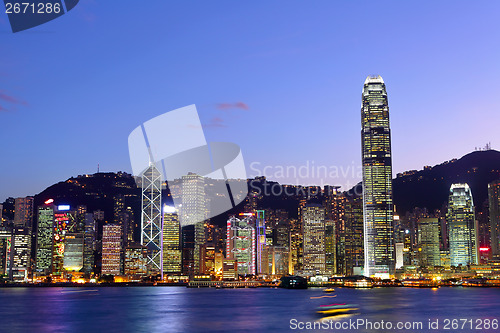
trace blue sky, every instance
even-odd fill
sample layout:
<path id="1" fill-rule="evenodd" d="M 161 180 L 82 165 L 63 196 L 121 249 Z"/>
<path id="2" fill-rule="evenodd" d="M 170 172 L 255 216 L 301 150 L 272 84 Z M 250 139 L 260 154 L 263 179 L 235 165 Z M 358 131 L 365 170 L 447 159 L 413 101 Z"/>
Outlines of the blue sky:
<path id="1" fill-rule="evenodd" d="M 102 171 L 131 171 L 127 143 L 128 134 L 141 123 L 170 110 L 191 104 L 197 104 L 208 141 L 228 141 L 240 144 L 250 177 L 267 166 L 271 176 L 280 166 L 297 168 L 304 165 L 335 167 L 348 173 L 360 165 L 360 101 L 363 82 L 368 74 L 382 74 L 387 86 L 391 118 L 394 173 L 436 164 L 465 154 L 491 141 L 494 149 L 500 145 L 498 126 L 500 61 L 499 24 L 500 2 L 490 1 L 351 1 L 245 1 L 105 1 L 83 0 L 67 14 L 44 25 L 16 34 L 11 33 L 6 14 L 0 14 L 0 138 L 1 142 L 0 183 L 0 202 L 9 196 L 22 196 L 36 194 L 52 184 L 76 175 L 96 172 L 98 162 Z M 293 177 L 278 177 L 281 183 L 353 185 L 359 177 L 320 178 L 309 175 L 298 180 Z"/>

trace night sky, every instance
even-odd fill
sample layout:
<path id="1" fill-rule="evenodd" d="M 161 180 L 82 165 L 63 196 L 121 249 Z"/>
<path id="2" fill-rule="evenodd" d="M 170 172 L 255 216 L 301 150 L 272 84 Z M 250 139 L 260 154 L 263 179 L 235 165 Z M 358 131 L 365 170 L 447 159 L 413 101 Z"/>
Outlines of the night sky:
<path id="1" fill-rule="evenodd" d="M 76 175 L 96 172 L 99 163 L 101 171 L 131 171 L 127 143 L 128 134 L 141 123 L 170 110 L 192 104 L 197 105 L 208 141 L 227 141 L 239 144 L 242 149 L 249 177 L 255 176 L 268 165 L 267 176 L 282 183 L 337 184 L 347 189 L 360 180 L 361 144 L 360 106 L 363 83 L 368 74 L 381 74 L 387 86 L 390 109 L 394 174 L 459 157 L 490 141 L 494 149 L 500 147 L 500 133 L 498 129 L 500 61 L 499 22 L 500 2 L 494 1 L 302 1 L 188 1 L 107 1 L 83 0 L 72 11 L 49 23 L 23 32 L 12 34 L 5 13 L 0 13 L 0 203 L 7 197 L 33 195 L 54 183 Z M 299 168 L 308 164 L 337 170 L 339 177 L 309 175 L 296 179 L 291 175 L 280 175 L 278 166 Z"/>

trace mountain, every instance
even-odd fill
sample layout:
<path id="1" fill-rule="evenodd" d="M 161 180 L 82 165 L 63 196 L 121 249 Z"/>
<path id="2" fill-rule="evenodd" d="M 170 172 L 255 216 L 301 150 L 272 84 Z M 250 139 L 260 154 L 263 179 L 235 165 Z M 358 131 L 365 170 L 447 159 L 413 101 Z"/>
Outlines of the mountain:
<path id="1" fill-rule="evenodd" d="M 500 152 L 495 150 L 488 150 L 484 151 L 476 151 L 468 154 L 459 159 L 455 159 L 432 167 L 427 167 L 423 170 L 406 172 L 393 180 L 393 187 L 394 203 L 399 214 L 403 215 L 415 207 L 426 207 L 431 211 L 441 208 L 443 204 L 447 203 L 450 186 L 454 183 L 467 183 L 471 189 L 475 206 L 479 208 L 488 197 L 487 185 L 490 182 L 500 178 Z"/>

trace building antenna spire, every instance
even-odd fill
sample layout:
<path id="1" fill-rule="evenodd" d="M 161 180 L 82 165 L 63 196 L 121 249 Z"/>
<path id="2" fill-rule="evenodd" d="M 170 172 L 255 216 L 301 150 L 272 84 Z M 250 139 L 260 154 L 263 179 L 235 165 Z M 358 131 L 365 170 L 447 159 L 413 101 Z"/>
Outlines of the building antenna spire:
<path id="1" fill-rule="evenodd" d="M 97 168 L 97 173 L 99 173 L 100 167 L 99 166 L 99 162 Z"/>

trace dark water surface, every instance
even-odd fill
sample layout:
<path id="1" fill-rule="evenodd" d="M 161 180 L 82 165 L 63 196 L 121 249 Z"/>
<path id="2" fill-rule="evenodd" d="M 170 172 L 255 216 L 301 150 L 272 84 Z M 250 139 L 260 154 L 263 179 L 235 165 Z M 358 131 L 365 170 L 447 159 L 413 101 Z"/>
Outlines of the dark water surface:
<path id="1" fill-rule="evenodd" d="M 356 289 L 336 288 L 336 298 L 309 299 L 310 297 L 327 295 L 321 289 L 291 290 L 261 288 L 251 289 L 215 289 L 211 288 L 191 289 L 183 287 L 107 287 L 103 288 L 0 288 L 0 331 L 6 332 L 224 332 L 301 332 L 297 323 L 302 322 L 305 329 L 307 322 L 314 323 L 318 318 L 313 310 L 320 305 L 335 303 L 353 303 L 359 306 L 359 314 L 336 320 L 341 321 L 356 321 L 360 319 L 373 322 L 384 320 L 394 322 L 423 322 L 423 329 L 367 329 L 363 326 L 353 330 L 323 330 L 319 331 L 366 332 L 500 332 L 499 328 L 486 330 L 484 326 L 478 329 L 476 319 L 500 319 L 500 288 L 454 288 L 424 289 L 394 288 Z M 445 319 L 473 319 L 473 331 L 468 323 L 462 328 L 463 322 L 459 322 L 459 328 L 444 329 Z M 428 320 L 439 320 L 439 330 L 428 330 Z M 296 319 L 297 329 L 291 330 L 291 319 Z"/>

